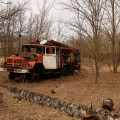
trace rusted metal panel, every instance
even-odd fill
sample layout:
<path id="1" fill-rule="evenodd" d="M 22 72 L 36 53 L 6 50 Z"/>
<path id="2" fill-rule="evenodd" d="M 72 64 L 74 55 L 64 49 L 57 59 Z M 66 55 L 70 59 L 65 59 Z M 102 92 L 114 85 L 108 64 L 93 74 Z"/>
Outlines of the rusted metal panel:
<path id="1" fill-rule="evenodd" d="M 91 115 L 85 115 L 83 118 L 83 120 L 99 120 Z"/>

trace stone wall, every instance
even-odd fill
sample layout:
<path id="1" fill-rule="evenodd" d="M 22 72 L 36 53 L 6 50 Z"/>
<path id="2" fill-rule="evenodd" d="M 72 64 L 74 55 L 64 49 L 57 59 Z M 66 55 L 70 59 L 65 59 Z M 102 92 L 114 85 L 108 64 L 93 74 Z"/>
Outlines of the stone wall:
<path id="1" fill-rule="evenodd" d="M 14 97 L 18 99 L 19 100 L 24 99 L 30 102 L 40 104 L 38 105 L 51 107 L 57 109 L 59 109 L 61 111 L 65 111 L 69 116 L 73 117 L 82 118 L 86 115 L 92 115 L 99 120 L 120 120 L 120 115 L 115 114 L 104 111 L 106 110 L 101 109 L 97 109 L 86 106 L 80 105 L 81 104 L 68 103 L 62 100 L 55 98 L 53 98 L 49 96 L 44 95 L 39 93 L 39 94 L 25 90 L 24 90 L 17 88 L 13 87 L 9 87 L 8 90 L 10 91 L 13 96 Z"/>

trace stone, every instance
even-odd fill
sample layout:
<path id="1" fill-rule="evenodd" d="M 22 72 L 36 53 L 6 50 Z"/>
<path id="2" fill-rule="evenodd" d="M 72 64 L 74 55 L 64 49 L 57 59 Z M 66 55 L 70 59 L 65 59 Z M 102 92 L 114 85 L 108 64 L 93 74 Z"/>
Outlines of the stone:
<path id="1" fill-rule="evenodd" d="M 49 97 L 46 101 L 45 105 L 49 107 L 52 107 L 52 102 L 50 101 L 52 101 Z"/>
<path id="2" fill-rule="evenodd" d="M 62 111 L 66 111 L 67 107 L 67 103 L 64 101 L 60 100 L 59 102 L 58 109 Z"/>

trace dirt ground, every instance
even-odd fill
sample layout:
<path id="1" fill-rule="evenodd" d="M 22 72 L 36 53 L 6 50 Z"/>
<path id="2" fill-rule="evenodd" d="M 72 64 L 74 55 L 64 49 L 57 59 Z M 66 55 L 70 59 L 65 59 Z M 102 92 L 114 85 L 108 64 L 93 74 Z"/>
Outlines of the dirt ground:
<path id="1" fill-rule="evenodd" d="M 111 72 L 108 68 L 104 68 L 101 70 L 99 79 L 98 84 L 95 84 L 94 79 L 94 75 L 91 70 L 83 66 L 82 69 L 81 73 L 76 74 L 78 75 L 64 77 L 52 78 L 47 78 L 38 82 L 29 83 L 15 82 L 10 82 L 8 78 L 8 73 L 0 72 L 0 83 L 5 85 L 14 86 L 25 89 L 35 92 L 40 93 L 47 95 L 64 100 L 64 101 L 78 103 L 82 105 L 85 105 L 90 106 L 92 102 L 94 108 L 101 108 L 103 101 L 107 98 L 112 98 L 114 102 L 114 108 L 113 112 L 120 113 L 120 73 L 115 74 Z M 52 108 L 45 107 L 41 107 L 41 106 L 36 104 L 32 104 L 24 100 L 20 101 L 18 101 L 14 98 L 12 98 L 11 94 L 5 89 L 1 87 L 0 86 L 0 91 L 3 91 L 4 95 L 4 103 L 0 105 L 0 120 L 77 120 L 77 118 L 72 118 L 70 117 L 65 113 Z M 55 90 L 55 94 L 51 94 L 51 90 Z"/>

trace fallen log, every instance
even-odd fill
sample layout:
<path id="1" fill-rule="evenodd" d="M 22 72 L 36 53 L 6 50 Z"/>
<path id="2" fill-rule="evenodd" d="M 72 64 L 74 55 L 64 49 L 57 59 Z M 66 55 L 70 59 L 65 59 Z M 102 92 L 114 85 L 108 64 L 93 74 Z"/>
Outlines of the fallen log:
<path id="1" fill-rule="evenodd" d="M 92 116 L 92 119 L 99 120 L 120 120 L 120 115 L 114 114 L 116 113 L 107 112 L 106 110 L 102 109 L 96 109 L 88 106 L 77 104 L 72 103 L 68 103 L 62 100 L 48 96 L 44 95 L 40 93 L 37 93 L 26 90 L 20 89 L 16 87 L 8 87 L 8 89 L 13 96 L 14 97 L 18 99 L 19 100 L 24 99 L 30 102 L 40 104 L 38 105 L 51 107 L 57 109 L 59 109 L 61 111 L 65 111 L 69 116 L 74 117 L 81 118 L 85 118 L 86 115 L 88 115 Z"/>

